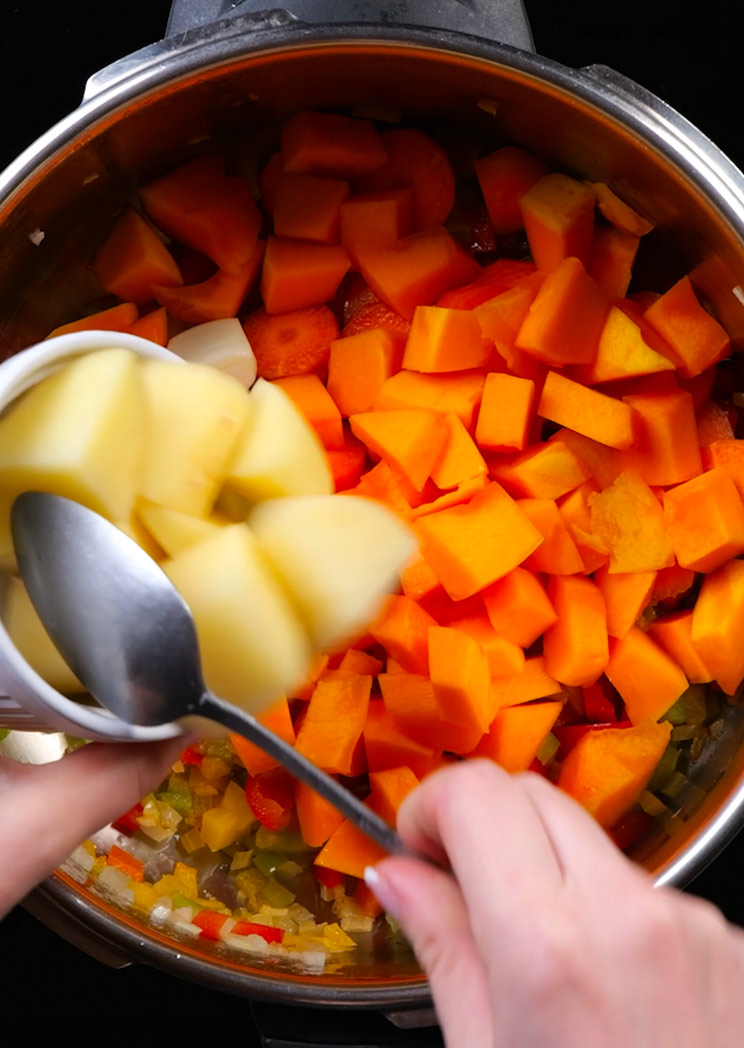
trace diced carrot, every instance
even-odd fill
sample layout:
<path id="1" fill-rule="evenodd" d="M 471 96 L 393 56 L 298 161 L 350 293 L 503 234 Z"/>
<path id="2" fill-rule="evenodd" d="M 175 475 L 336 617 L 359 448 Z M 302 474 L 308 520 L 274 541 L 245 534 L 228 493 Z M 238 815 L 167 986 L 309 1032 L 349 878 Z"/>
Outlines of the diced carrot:
<path id="1" fill-rule="evenodd" d="M 631 278 L 633 266 L 641 240 L 638 236 L 625 233 L 611 226 L 595 227 L 590 248 L 587 266 L 587 273 L 594 278 L 610 299 L 621 299 L 626 295 Z"/>
<path id="2" fill-rule="evenodd" d="M 351 193 L 347 182 L 313 175 L 284 173 L 277 181 L 274 191 L 274 231 L 278 236 L 311 240 L 331 244 L 339 242 L 340 234 L 340 208 Z"/>
<path id="3" fill-rule="evenodd" d="M 326 388 L 316 374 L 301 374 L 277 379 L 273 382 L 283 389 L 317 433 L 324 447 L 330 450 L 342 450 L 345 445 L 343 424 L 339 410 Z"/>
<path id="4" fill-rule="evenodd" d="M 563 762 L 557 785 L 575 799 L 605 828 L 611 827 L 637 800 L 662 756 L 668 743 L 672 727 L 669 723 L 658 724 L 649 719 L 633 728 L 607 728 L 587 732 L 572 749 Z"/>
<path id="5" fill-rule="evenodd" d="M 615 573 L 658 570 L 673 563 L 674 551 L 663 509 L 655 495 L 636 470 L 628 469 L 621 473 L 612 484 L 599 493 L 588 495 L 591 516 L 592 532 L 610 552 L 609 571 Z"/>
<path id="6" fill-rule="evenodd" d="M 500 349 L 502 343 L 509 345 L 513 343 L 544 280 L 544 275 L 538 272 L 533 272 L 508 289 L 500 292 L 475 306 L 474 311 L 479 323 L 483 335 L 497 342 Z"/>
<path id="7" fill-rule="evenodd" d="M 552 701 L 505 707 L 499 710 L 488 733 L 469 756 L 490 758 L 509 772 L 516 773 L 527 770 L 536 756 L 563 707 L 562 701 Z"/>
<path id="8" fill-rule="evenodd" d="M 183 283 L 177 263 L 155 232 L 135 210 L 128 209 L 115 224 L 94 259 L 93 269 L 106 290 L 122 299 L 139 303 L 150 301 L 153 297 L 152 285 L 166 285 L 175 286 Z"/>
<path id="9" fill-rule="evenodd" d="M 410 515 L 410 520 L 415 521 L 422 517 L 437 513 L 442 510 L 470 502 L 474 495 L 483 491 L 489 484 L 488 477 L 484 474 L 479 474 L 474 477 L 463 481 L 455 488 L 442 494 L 430 501 L 424 501 L 418 506 L 413 508 Z"/>
<path id="10" fill-rule="evenodd" d="M 721 468 L 727 473 L 734 483 L 740 495 L 744 498 L 744 440 L 723 440 L 714 442 L 701 449 L 702 464 L 704 469 Z"/>
<path id="11" fill-rule="evenodd" d="M 484 610 L 482 613 L 451 620 L 450 626 L 465 633 L 478 643 L 486 656 L 491 676 L 502 676 L 519 672 L 524 668 L 525 660 L 523 648 L 497 633 Z"/>
<path id="12" fill-rule="evenodd" d="M 382 645 L 390 655 L 410 672 L 414 673 L 427 674 L 429 669 L 428 638 L 429 629 L 436 624 L 435 620 L 419 605 L 409 597 L 402 595 L 395 595 L 389 598 L 381 615 L 370 627 L 370 631 L 376 642 Z"/>
<path id="13" fill-rule="evenodd" d="M 709 683 L 712 679 L 712 674 L 705 664 L 692 640 L 691 633 L 693 610 L 689 609 L 671 614 L 650 624 L 648 633 L 677 663 L 690 683 Z"/>
<path id="14" fill-rule="evenodd" d="M 168 340 L 168 321 L 167 312 L 163 306 L 152 310 L 148 313 L 138 318 L 128 329 L 128 333 L 144 338 L 161 346 L 166 347 Z"/>
<path id="15" fill-rule="evenodd" d="M 384 382 L 399 370 L 406 338 L 402 332 L 382 329 L 376 329 L 334 340 L 330 346 L 327 388 L 344 417 L 371 410 Z"/>
<path id="16" fill-rule="evenodd" d="M 593 582 L 582 576 L 552 576 L 548 585 L 548 595 L 557 615 L 557 622 L 546 630 L 542 640 L 547 672 L 562 683 L 571 686 L 581 686 L 593 683 L 606 668 L 609 656 L 606 610 L 603 594 Z"/>
<path id="17" fill-rule="evenodd" d="M 340 211 L 340 239 L 350 258 L 354 269 L 359 269 L 357 247 L 361 244 L 372 243 L 390 245 L 413 231 L 413 191 L 409 188 L 397 188 L 357 195 L 342 204 Z"/>
<path id="18" fill-rule="evenodd" d="M 501 235 L 519 231 L 524 227 L 519 201 L 531 187 L 549 172 L 544 161 L 519 147 L 507 146 L 496 150 L 485 157 L 475 160 L 473 164 L 488 212 L 489 218 L 495 233 Z"/>
<path id="19" fill-rule="evenodd" d="M 300 829 L 304 842 L 311 848 L 321 847 L 338 828 L 344 820 L 344 816 L 323 797 L 304 783 L 298 780 L 295 784 L 295 797 L 296 811 Z"/>
<path id="20" fill-rule="evenodd" d="M 455 177 L 447 154 L 432 138 L 417 129 L 395 129 L 382 132 L 381 138 L 387 157 L 386 162 L 356 184 L 362 191 L 383 190 L 401 187 L 412 187 L 414 199 L 414 220 L 416 229 L 427 229 L 444 223 L 452 209 L 455 197 Z"/>
<path id="21" fill-rule="evenodd" d="M 273 216 L 275 199 L 276 186 L 284 171 L 281 152 L 277 150 L 269 159 L 263 167 L 259 180 L 262 203 L 269 216 Z"/>
<path id="22" fill-rule="evenodd" d="M 595 196 L 591 189 L 579 182 L 561 173 L 549 173 L 534 183 L 519 201 L 523 225 L 527 235 L 532 256 L 541 271 L 549 273 L 570 257 L 586 262 L 588 258 L 594 226 Z"/>
<path id="23" fill-rule="evenodd" d="M 78 331 L 97 330 L 127 332 L 138 317 L 138 309 L 135 303 L 125 302 L 104 310 L 89 315 L 59 326 L 52 330 L 47 338 Z"/>
<path id="24" fill-rule="evenodd" d="M 736 422 L 735 411 L 728 410 L 720 405 L 711 401 L 704 405 L 696 415 L 698 443 L 702 447 L 721 440 L 734 440 L 734 430 Z"/>
<path id="25" fill-rule="evenodd" d="M 492 687 L 497 709 L 518 705 L 549 696 L 558 694 L 561 690 L 561 684 L 548 673 L 544 656 L 533 656 L 526 659 L 524 668 L 517 673 L 497 676 L 492 679 Z"/>
<path id="26" fill-rule="evenodd" d="M 442 453 L 448 434 L 447 427 L 438 413 L 422 408 L 411 408 L 394 411 L 376 411 L 353 414 L 349 419 L 352 431 L 371 451 L 385 459 L 407 479 L 417 491 L 421 491 Z"/>
<path id="27" fill-rule="evenodd" d="M 112 845 L 107 856 L 107 864 L 121 871 L 138 883 L 142 883 L 144 879 L 144 864 L 125 850 L 116 845 Z"/>
<path id="28" fill-rule="evenodd" d="M 406 796 L 413 791 L 420 782 L 411 769 L 405 766 L 370 773 L 370 804 L 379 815 L 392 826 L 396 825 L 397 813 Z"/>
<path id="29" fill-rule="evenodd" d="M 456 488 L 463 482 L 481 476 L 485 477 L 488 471 L 485 461 L 459 417 L 452 412 L 444 416 L 444 421 L 447 428 L 447 436 L 444 446 L 435 466 L 432 470 L 431 477 L 438 488 L 444 491 Z"/>
<path id="30" fill-rule="evenodd" d="M 429 672 L 440 714 L 445 720 L 479 729 L 481 733 L 487 731 L 496 711 L 492 697 L 489 666 L 482 648 L 473 638 L 459 630 L 449 627 L 434 626 L 429 631 Z"/>
<path id="31" fill-rule="evenodd" d="M 375 170 L 385 163 L 386 151 L 381 139 L 371 122 L 330 113 L 302 111 L 295 114 L 283 123 L 281 131 L 281 154 L 284 170 L 291 173 L 302 173 L 341 178 L 353 178 Z"/>
<path id="32" fill-rule="evenodd" d="M 546 629 L 557 621 L 557 615 L 542 584 L 531 571 L 523 567 L 518 567 L 483 592 L 484 604 L 490 621 L 497 633 L 523 648 L 528 648 L 543 634 Z"/>
<path id="33" fill-rule="evenodd" d="M 410 322 L 381 302 L 377 301 L 362 306 L 344 326 L 342 334 L 345 337 L 379 329 L 401 332 L 407 334 L 410 327 Z"/>
<path id="34" fill-rule="evenodd" d="M 629 717 L 633 724 L 638 725 L 648 718 L 655 721 L 662 717 L 688 687 L 688 680 L 679 665 L 643 631 L 634 626 L 621 639 L 613 638 L 610 644 L 610 658 L 605 671 L 607 676 L 622 697 Z"/>
<path id="35" fill-rule="evenodd" d="M 510 461 L 501 462 L 496 458 L 490 468 L 491 476 L 503 483 L 510 493 L 517 496 L 557 499 L 578 487 L 590 477 L 590 471 L 582 460 L 569 446 L 564 436 L 567 431 L 561 431 L 560 435 L 544 443 L 528 447 L 524 452 Z"/>
<path id="36" fill-rule="evenodd" d="M 609 307 L 609 301 L 599 285 L 589 276 L 578 258 L 568 257 L 551 271 L 538 291 L 516 336 L 514 346 L 547 363 L 557 365 L 589 363 L 596 355 L 598 343 Z"/>
<path id="37" fill-rule="evenodd" d="M 507 374 L 490 373 L 486 375 L 475 435 L 478 446 L 490 451 L 524 450 L 535 409 L 535 382 Z"/>
<path id="38" fill-rule="evenodd" d="M 705 577 L 693 610 L 691 628 L 691 640 L 701 659 L 723 691 L 728 695 L 734 695 L 744 677 L 744 645 L 741 640 L 744 635 L 744 561 L 735 559 Z"/>
<path id="39" fill-rule="evenodd" d="M 669 607 L 675 607 L 681 598 L 690 590 L 695 581 L 695 572 L 690 569 L 681 567 L 676 562 L 672 565 L 658 571 L 652 594 L 653 600 L 658 601 Z"/>
<path id="40" fill-rule="evenodd" d="M 329 358 L 331 343 L 338 338 L 338 325 L 332 311 L 325 304 L 303 308 L 275 316 L 269 314 L 263 309 L 254 310 L 245 320 L 243 326 L 257 360 L 258 375 L 269 380 L 310 373 L 324 366 Z"/>
<path id="41" fill-rule="evenodd" d="M 354 877 L 363 878 L 365 869 L 369 866 L 373 866 L 385 856 L 386 852 L 349 821 L 345 819 L 334 832 L 314 860 L 315 866 L 329 868 Z"/>
<path id="42" fill-rule="evenodd" d="M 726 357 L 731 351 L 730 339 L 723 327 L 703 308 L 696 296 L 689 278 L 685 276 L 680 280 L 645 311 L 644 318 L 661 336 L 670 347 L 675 362 L 684 376 L 692 377 Z"/>
<path id="43" fill-rule="evenodd" d="M 340 670 L 357 674 L 368 675 L 374 677 L 378 675 L 383 669 L 383 662 L 374 656 L 354 648 L 349 648 L 345 653 L 339 665 Z"/>
<path id="44" fill-rule="evenodd" d="M 339 245 L 316 243 L 290 238 L 270 236 L 267 241 L 261 281 L 261 292 L 267 314 L 284 313 L 322 304 L 332 299 L 350 266 L 350 261 L 344 249 Z"/>
<path id="45" fill-rule="evenodd" d="M 649 601 L 657 575 L 656 571 L 611 574 L 606 566 L 601 566 L 594 574 L 594 581 L 604 597 L 607 615 L 607 628 L 609 636 L 622 638 L 637 621 Z"/>
<path id="46" fill-rule="evenodd" d="M 637 424 L 633 462 L 647 484 L 666 486 L 680 483 L 698 475 L 702 468 L 692 395 L 681 390 L 675 391 L 652 393 L 640 393 L 623 397 L 624 401 L 634 410 Z"/>
<path id="47" fill-rule="evenodd" d="M 382 701 L 373 700 L 370 705 L 363 735 L 368 768 L 370 772 L 384 770 L 404 765 L 409 767 L 419 779 L 430 773 L 436 765 L 440 754 L 431 748 L 420 743 L 399 728 L 393 720 Z"/>
<path id="48" fill-rule="evenodd" d="M 162 177 L 140 188 L 139 194 L 146 211 L 156 224 L 171 236 L 207 256 L 222 270 L 228 273 L 242 274 L 255 252 L 261 221 L 261 217 L 246 180 L 224 174 L 224 159 L 217 155 L 208 155 L 189 161 Z"/>
<path id="49" fill-rule="evenodd" d="M 648 325 L 644 325 L 640 317 L 635 318 L 617 305 L 612 305 L 608 312 L 598 340 L 596 355 L 592 362 L 574 367 L 574 373 L 577 378 L 588 385 L 674 370 L 675 366 L 671 359 L 658 350 L 660 339 L 652 330 L 648 334 Z"/>
<path id="50" fill-rule="evenodd" d="M 543 279 L 542 275 L 536 273 L 536 267 L 532 261 L 506 258 L 499 258 L 482 269 L 477 278 L 471 283 L 446 291 L 437 302 L 438 306 L 457 309 L 474 309 L 516 287 L 520 287 L 527 282 L 527 278 L 537 279 L 536 288 Z M 487 337 L 494 337 L 485 332 Z"/>
<path id="51" fill-rule="evenodd" d="M 478 592 L 505 575 L 524 560 L 542 542 L 542 536 L 498 483 L 491 483 L 467 504 L 442 510 L 419 519 L 414 526 L 420 540 L 422 552 L 451 598 L 459 600 Z"/>
<path id="52" fill-rule="evenodd" d="M 547 375 L 537 409 L 538 415 L 580 433 L 606 445 L 620 449 L 627 449 L 634 443 L 635 435 L 634 426 L 635 412 L 628 404 L 582 385 L 551 369 Z"/>
<path id="53" fill-rule="evenodd" d="M 441 753 L 443 749 L 461 755 L 470 752 L 480 739 L 482 733 L 481 728 L 448 722 L 442 717 L 436 698 L 432 682 L 427 675 L 388 672 L 380 675 L 379 681 L 386 710 L 395 726 L 408 738 L 436 753 Z"/>
<path id="54" fill-rule="evenodd" d="M 609 549 L 600 541 L 591 535 L 591 518 L 588 495 L 599 491 L 593 480 L 587 480 L 561 499 L 557 504 L 561 515 L 574 541 L 582 559 L 584 574 L 590 574 L 608 561 Z"/>
<path id="55" fill-rule="evenodd" d="M 327 450 L 326 455 L 333 478 L 335 492 L 346 491 L 359 483 L 366 466 L 366 447 L 354 437 L 351 433 L 344 429 L 344 447 L 337 450 Z"/>
<path id="56" fill-rule="evenodd" d="M 640 215 L 619 197 L 607 184 L 600 182 L 588 182 L 587 184 L 595 194 L 599 211 L 608 222 L 620 232 L 638 237 L 644 236 L 654 228 L 654 224 Z"/>
<path id="57" fill-rule="evenodd" d="M 429 373 L 455 372 L 484 366 L 490 358 L 493 348 L 491 341 L 482 337 L 479 324 L 472 311 L 431 306 L 416 306 L 401 365 L 408 370 Z"/>
<path id="58" fill-rule="evenodd" d="M 219 269 L 215 274 L 199 284 L 177 287 L 152 286 L 154 298 L 173 316 L 190 323 L 196 324 L 235 316 L 255 281 L 264 255 L 265 246 L 263 241 L 258 241 L 246 262 L 230 271 Z"/>
<path id="59" fill-rule="evenodd" d="M 711 572 L 744 551 L 744 503 L 729 475 L 718 466 L 698 476 L 664 492 L 664 521 L 678 564 L 696 571 Z"/>
<path id="60" fill-rule="evenodd" d="M 366 675 L 351 675 L 341 678 L 325 679 L 318 682 L 307 708 L 307 714 L 297 735 L 296 749 L 319 767 L 329 772 L 346 775 L 352 774 L 354 751 L 364 728 L 369 703 L 372 678 Z"/>
<path id="61" fill-rule="evenodd" d="M 474 279 L 481 272 L 478 264 L 464 252 L 444 227 L 429 230 L 399 239 L 394 245 L 358 244 L 357 253 L 360 269 L 366 281 L 381 301 L 406 319 L 411 319 L 417 306 L 435 303 L 445 291 Z"/>
<path id="62" fill-rule="evenodd" d="M 428 408 L 444 414 L 455 413 L 469 431 L 473 431 L 476 413 L 481 400 L 485 376 L 478 370 L 446 375 L 426 375 L 404 370 L 394 375 L 383 384 L 373 406 L 376 411 L 415 407 Z"/>
<path id="63" fill-rule="evenodd" d="M 287 743 L 294 744 L 296 737 L 287 699 L 283 695 L 256 717 L 258 721 Z M 256 776 L 265 771 L 279 766 L 279 762 L 253 743 L 237 734 L 231 734 L 230 739 L 235 750 L 244 766 L 251 776 Z"/>
<path id="64" fill-rule="evenodd" d="M 535 572 L 544 572 L 548 574 L 569 575 L 583 571 L 583 561 L 574 541 L 570 534 L 554 500 L 548 499 L 519 499 L 516 503 L 543 537 L 543 542 L 524 562 L 525 568 Z"/>

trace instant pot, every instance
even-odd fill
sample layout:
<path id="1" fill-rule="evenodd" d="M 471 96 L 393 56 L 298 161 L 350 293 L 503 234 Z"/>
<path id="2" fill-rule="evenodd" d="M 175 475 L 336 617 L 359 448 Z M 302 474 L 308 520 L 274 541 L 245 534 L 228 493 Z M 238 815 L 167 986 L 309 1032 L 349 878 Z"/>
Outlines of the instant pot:
<path id="1" fill-rule="evenodd" d="M 744 335 L 744 177 L 710 140 L 660 99 L 604 65 L 576 70 L 533 54 L 531 33 L 519 0 L 414 0 L 384 3 L 343 0 L 286 0 L 276 10 L 250 0 L 175 0 L 165 39 L 109 66 L 90 79 L 82 105 L 35 142 L 0 175 L 0 334 L 4 355 L 40 340 L 52 327 L 92 307 L 99 292 L 86 265 L 121 206 L 138 183 L 195 154 L 205 144 L 259 143 L 267 156 L 277 123 L 299 108 L 400 108 L 405 119 L 447 129 L 466 128 L 485 143 L 515 142 L 550 159 L 559 169 L 609 183 L 624 199 L 657 222 L 643 261 L 656 286 L 667 286 L 686 271 L 720 317 L 740 350 Z M 434 1021 L 426 984 L 409 954 L 371 954 L 330 974 L 315 976 L 229 961 L 193 944 L 175 943 L 57 874 L 34 892 L 25 905 L 49 926 L 113 967 L 140 961 L 197 983 L 252 999 L 291 1005 L 317 1006 L 337 1012 L 374 1011 L 409 1029 Z M 731 840 L 744 818 L 744 716 L 732 706 L 721 741 L 707 749 L 671 834 L 651 841 L 636 858 L 662 883 L 683 885 Z M 370 1043 L 369 1029 L 352 1016 L 341 1044 Z M 308 1027 L 273 1043 L 322 1043 Z"/>

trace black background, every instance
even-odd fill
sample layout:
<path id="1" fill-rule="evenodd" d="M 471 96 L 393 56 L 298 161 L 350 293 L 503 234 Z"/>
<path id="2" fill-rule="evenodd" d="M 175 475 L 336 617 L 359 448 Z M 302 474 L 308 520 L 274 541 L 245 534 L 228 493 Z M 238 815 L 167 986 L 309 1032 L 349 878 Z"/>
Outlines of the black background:
<path id="1" fill-rule="evenodd" d="M 571 67 L 603 62 L 634 79 L 672 104 L 717 142 L 739 166 L 744 167 L 741 102 L 743 8 L 739 0 L 630 0 L 601 5 L 601 0 L 525 0 L 538 51 Z M 159 1043 L 163 1029 L 230 1039 L 238 1036 L 243 1046 L 256 1041 L 246 1002 L 194 986 L 139 965 L 115 972 L 85 957 L 18 908 L 0 926 L 0 1028 L 15 1027 L 21 1017 L 34 1045 L 33 1031 L 52 1026 L 66 1030 L 81 1044 L 119 1044 L 124 1030 L 138 1030 L 132 1039 L 141 1045 Z M 163 36 L 169 5 L 167 0 L 130 2 L 71 0 L 64 4 L 6 3 L 0 15 L 0 168 L 79 102 L 86 78 L 96 69 Z M 693 890 L 717 902 L 731 919 L 744 926 L 744 838 L 738 838 L 692 886 Z M 373 1036 L 361 1016 L 356 1021 L 360 1039 Z M 4 796 L 0 804 L 12 803 L 12 797 Z"/>

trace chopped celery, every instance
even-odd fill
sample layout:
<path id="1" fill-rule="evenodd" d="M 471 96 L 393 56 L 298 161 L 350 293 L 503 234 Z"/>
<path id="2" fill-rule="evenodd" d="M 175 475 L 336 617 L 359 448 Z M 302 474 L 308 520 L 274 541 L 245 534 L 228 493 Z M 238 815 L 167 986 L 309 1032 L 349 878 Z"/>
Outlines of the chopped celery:
<path id="1" fill-rule="evenodd" d="M 639 804 L 643 811 L 649 815 L 656 817 L 668 811 L 666 805 L 654 794 L 647 790 L 642 793 L 639 799 Z"/>
<path id="2" fill-rule="evenodd" d="M 678 771 L 674 771 L 668 779 L 659 787 L 659 791 L 668 797 L 673 798 L 678 795 L 689 780 L 686 775 Z"/>
<path id="3" fill-rule="evenodd" d="M 706 689 L 701 685 L 693 683 L 670 708 L 665 715 L 665 719 L 674 725 L 691 724 L 700 724 L 705 721 L 707 714 Z"/>
<path id="4" fill-rule="evenodd" d="M 305 842 L 299 832 L 287 830 L 273 831 L 259 825 L 255 835 L 255 844 L 257 848 L 267 851 L 278 851 L 288 854 L 313 851 Z"/>
<path id="5" fill-rule="evenodd" d="M 661 785 L 665 783 L 675 771 L 679 757 L 679 750 L 673 745 L 669 745 L 662 756 L 648 784 L 647 789 L 651 792 L 655 792 L 660 789 Z"/>
<path id="6" fill-rule="evenodd" d="M 174 792 L 167 790 L 155 795 L 157 799 L 172 808 L 182 816 L 187 816 L 193 813 L 193 801 L 190 791 L 186 794 L 182 792 Z"/>
<path id="7" fill-rule="evenodd" d="M 251 865 L 253 857 L 253 850 L 238 850 L 233 857 L 230 868 L 233 873 L 247 868 Z"/>
<path id="8" fill-rule="evenodd" d="M 256 854 L 253 860 L 255 867 L 268 877 L 272 876 L 278 868 L 287 862 L 287 856 L 281 853 L 272 851 L 261 851 Z"/>
<path id="9" fill-rule="evenodd" d="M 546 767 L 552 760 L 560 746 L 560 741 L 551 731 L 545 739 L 539 749 L 537 755 L 537 760 Z"/>
<path id="10" fill-rule="evenodd" d="M 259 906 L 258 896 L 266 880 L 265 876 L 255 867 L 251 867 L 240 871 L 234 875 L 234 883 L 237 889 L 245 895 L 250 911 L 255 912 Z"/>
<path id="11" fill-rule="evenodd" d="M 700 730 L 698 726 L 693 724 L 682 724 L 674 727 L 672 731 L 671 738 L 673 742 L 679 742 L 688 741 L 694 738 Z"/>
<path id="12" fill-rule="evenodd" d="M 259 895 L 260 901 L 264 904 L 269 906 L 278 908 L 287 907 L 295 900 L 295 895 L 273 878 L 268 877 L 260 890 Z"/>
<path id="13" fill-rule="evenodd" d="M 171 897 L 174 910 L 184 907 L 190 907 L 194 913 L 195 913 L 204 908 L 198 903 L 179 892 L 175 892 Z"/>
<path id="14" fill-rule="evenodd" d="M 204 740 L 201 744 L 204 754 L 210 757 L 215 757 L 220 758 L 229 764 L 233 762 L 235 758 L 235 751 L 229 738 L 211 738 Z"/>

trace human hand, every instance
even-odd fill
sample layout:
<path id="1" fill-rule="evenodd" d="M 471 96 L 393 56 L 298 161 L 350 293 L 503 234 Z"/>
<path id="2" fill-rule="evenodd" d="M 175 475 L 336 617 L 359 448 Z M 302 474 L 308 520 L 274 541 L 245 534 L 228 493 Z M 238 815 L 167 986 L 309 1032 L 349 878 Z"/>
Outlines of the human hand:
<path id="1" fill-rule="evenodd" d="M 55 762 L 42 765 L 24 764 L 0 757 L 0 838 L 3 855 L 3 875 L 0 881 L 0 918 L 71 853 L 77 844 L 129 808 L 158 784 L 187 743 L 182 737 L 157 743 L 127 744 L 92 743 Z"/>
<path id="2" fill-rule="evenodd" d="M 399 813 L 398 830 L 406 843 L 436 858 L 448 858 L 454 877 L 410 858 L 391 857 L 378 864 L 366 878 L 381 903 L 401 924 L 427 974 L 446 1041 L 452 1048 L 494 1046 L 509 1048 L 577 1048 L 692 1048 L 741 1046 L 744 1026 L 744 933 L 728 924 L 712 905 L 670 889 L 654 888 L 650 878 L 621 854 L 598 825 L 576 803 L 539 776 L 530 773 L 511 776 L 491 762 L 469 760 L 431 776 L 406 799 Z"/>

